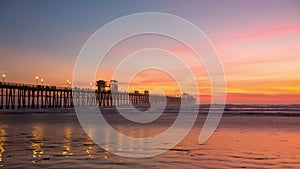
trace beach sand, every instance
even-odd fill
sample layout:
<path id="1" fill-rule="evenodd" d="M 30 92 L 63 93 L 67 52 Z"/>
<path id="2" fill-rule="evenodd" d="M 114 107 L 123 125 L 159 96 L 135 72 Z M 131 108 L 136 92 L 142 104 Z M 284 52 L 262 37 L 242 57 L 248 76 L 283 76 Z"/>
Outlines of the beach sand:
<path id="1" fill-rule="evenodd" d="M 62 112 L 14 113 L 4 113 L 0 114 L 0 165 L 4 168 L 75 168 L 300 168 L 300 116 L 260 115 L 254 114 L 250 115 L 242 114 L 225 114 L 222 119 L 218 128 L 211 138 L 204 144 L 198 144 L 199 134 L 207 114 L 200 114 L 194 126 L 190 132 L 177 146 L 162 154 L 151 158 L 144 158 L 140 159 L 120 157 L 105 150 L 94 143 L 86 134 L 81 127 L 75 113 L 67 111 L 63 113 Z M 146 126 L 123 122 L 118 115 L 113 112 L 104 116 L 113 124 L 114 128 L 125 134 L 137 137 L 153 136 L 165 130 L 176 119 L 177 115 L 172 113 L 163 115 L 155 124 Z"/>

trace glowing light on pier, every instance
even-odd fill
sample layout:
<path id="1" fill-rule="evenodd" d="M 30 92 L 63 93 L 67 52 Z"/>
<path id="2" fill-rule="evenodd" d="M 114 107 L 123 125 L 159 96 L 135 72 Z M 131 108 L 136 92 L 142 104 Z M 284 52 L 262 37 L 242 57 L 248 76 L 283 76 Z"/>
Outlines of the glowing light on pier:
<path id="1" fill-rule="evenodd" d="M 3 84 L 5 81 L 5 79 L 6 75 L 4 73 L 2 76 Z"/>
<path id="2" fill-rule="evenodd" d="M 36 85 L 38 85 L 38 81 L 39 77 L 37 76 L 35 77 L 36 81 Z"/>
<path id="3" fill-rule="evenodd" d="M 89 85 L 90 85 L 90 90 L 94 89 L 93 88 L 93 83 L 91 81 Z"/>

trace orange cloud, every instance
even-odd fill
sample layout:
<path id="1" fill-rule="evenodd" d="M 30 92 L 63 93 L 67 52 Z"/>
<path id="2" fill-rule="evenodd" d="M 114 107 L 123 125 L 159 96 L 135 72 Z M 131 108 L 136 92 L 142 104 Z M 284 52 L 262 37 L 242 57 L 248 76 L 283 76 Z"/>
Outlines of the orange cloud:
<path id="1" fill-rule="evenodd" d="M 300 94 L 258 94 L 237 93 L 236 93 L 227 93 L 227 103 L 251 103 L 260 104 L 269 103 L 288 104 L 295 104 L 300 103 Z"/>

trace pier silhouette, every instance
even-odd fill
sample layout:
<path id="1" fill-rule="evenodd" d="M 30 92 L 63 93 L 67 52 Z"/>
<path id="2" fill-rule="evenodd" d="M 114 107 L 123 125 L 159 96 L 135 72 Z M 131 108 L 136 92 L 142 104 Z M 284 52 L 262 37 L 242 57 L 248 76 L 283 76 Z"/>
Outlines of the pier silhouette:
<path id="1" fill-rule="evenodd" d="M 151 104 L 161 104 L 165 103 L 164 100 L 166 100 L 168 105 L 169 104 L 195 103 L 195 98 L 190 95 L 186 94 L 179 96 L 167 96 L 151 94 L 147 91 L 140 93 L 139 91 L 129 92 L 122 92 L 118 91 L 118 85 L 116 80 L 111 80 L 110 85 L 106 85 L 106 82 L 100 79 L 97 83 L 97 89 L 76 88 L 67 87 L 63 87 L 43 85 L 37 85 L 16 83 L 4 82 L 0 82 L 0 109 L 26 109 L 49 108 L 74 108 L 74 103 L 78 106 L 97 106 L 104 107 L 120 105 L 127 105 L 131 104 L 136 105 L 150 105 L 150 96 L 151 98 Z"/>

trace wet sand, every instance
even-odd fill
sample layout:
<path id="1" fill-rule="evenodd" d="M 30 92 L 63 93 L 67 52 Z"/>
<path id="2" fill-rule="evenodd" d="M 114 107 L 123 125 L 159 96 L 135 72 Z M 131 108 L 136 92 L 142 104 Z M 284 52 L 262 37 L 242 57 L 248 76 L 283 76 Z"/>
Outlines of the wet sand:
<path id="1" fill-rule="evenodd" d="M 189 134 L 177 146 L 165 153 L 152 158 L 136 159 L 120 157 L 113 154 L 105 150 L 93 143 L 85 133 L 81 127 L 74 112 L 52 113 L 54 112 L 38 113 L 13 113 L 15 114 L 4 113 L 0 114 L 0 165 L 4 168 L 105 168 L 300 168 L 300 116 L 255 115 L 225 114 L 217 130 L 211 138 L 204 144 L 198 144 L 198 139 L 201 128 L 206 117 L 204 114 L 199 115 L 197 121 Z M 118 115 L 113 113 L 104 116 L 113 123 L 114 128 L 125 134 L 136 136 L 148 136 L 157 134 L 167 128 L 176 118 L 176 114 L 165 114 L 162 119 L 157 121 L 155 125 L 143 127 L 143 126 L 119 121 Z"/>

